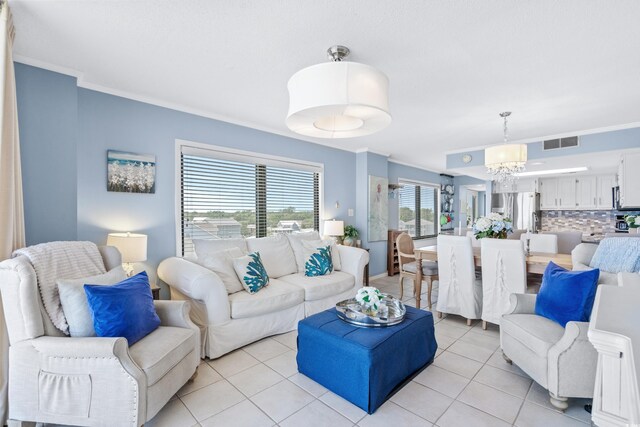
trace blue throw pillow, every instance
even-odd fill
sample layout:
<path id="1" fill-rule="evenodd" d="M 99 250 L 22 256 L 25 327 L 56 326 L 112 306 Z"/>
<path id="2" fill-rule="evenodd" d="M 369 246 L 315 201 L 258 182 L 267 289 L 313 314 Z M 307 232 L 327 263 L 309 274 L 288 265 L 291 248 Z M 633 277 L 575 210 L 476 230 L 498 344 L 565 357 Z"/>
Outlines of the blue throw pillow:
<path id="1" fill-rule="evenodd" d="M 160 324 L 160 319 L 156 313 L 147 272 L 140 273 L 114 285 L 110 286 L 93 285 L 87 284 L 84 287 L 97 336 L 102 337 L 126 337 L 129 347 L 155 330 Z"/>
<path id="2" fill-rule="evenodd" d="M 546 268 L 544 273 L 541 287 L 536 300 L 535 314 L 545 317 L 558 323 L 564 327 L 568 321 L 578 321 L 585 322 L 589 321 L 595 297 L 599 275 L 599 269 L 583 271 L 570 271 L 550 262 Z"/>

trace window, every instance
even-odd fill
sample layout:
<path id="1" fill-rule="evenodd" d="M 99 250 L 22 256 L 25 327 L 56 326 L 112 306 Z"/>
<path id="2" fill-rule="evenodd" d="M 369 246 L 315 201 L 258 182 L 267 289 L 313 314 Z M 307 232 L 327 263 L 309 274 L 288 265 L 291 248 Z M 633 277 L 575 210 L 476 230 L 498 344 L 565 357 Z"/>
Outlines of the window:
<path id="1" fill-rule="evenodd" d="M 180 168 L 179 175 L 179 199 L 178 253 L 183 256 L 193 253 L 193 239 L 211 239 L 264 237 L 274 234 L 313 230 L 319 230 L 319 211 L 321 166 L 281 160 L 269 157 L 259 158 L 252 154 L 224 150 L 192 143 L 179 143 Z"/>
<path id="2" fill-rule="evenodd" d="M 400 181 L 401 187 L 399 191 L 399 230 L 405 231 L 415 239 L 427 238 L 436 236 L 438 229 L 438 224 L 439 218 L 437 217 L 438 207 L 438 194 L 439 186 L 404 181 Z"/>

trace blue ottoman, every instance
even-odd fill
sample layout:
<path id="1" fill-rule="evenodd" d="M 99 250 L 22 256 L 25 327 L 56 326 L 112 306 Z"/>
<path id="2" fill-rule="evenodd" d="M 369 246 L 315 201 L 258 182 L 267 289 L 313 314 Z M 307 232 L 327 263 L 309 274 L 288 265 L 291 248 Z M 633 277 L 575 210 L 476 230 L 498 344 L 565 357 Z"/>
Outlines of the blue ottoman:
<path id="1" fill-rule="evenodd" d="M 432 361 L 436 353 L 437 345 L 434 335 L 434 326 L 432 313 L 408 306 L 405 320 L 397 325 L 384 328 L 362 328 L 351 325 L 339 319 L 334 308 L 309 317 L 298 323 L 298 346 L 297 361 L 298 371 L 371 414 L 386 401 L 397 388 Z"/>

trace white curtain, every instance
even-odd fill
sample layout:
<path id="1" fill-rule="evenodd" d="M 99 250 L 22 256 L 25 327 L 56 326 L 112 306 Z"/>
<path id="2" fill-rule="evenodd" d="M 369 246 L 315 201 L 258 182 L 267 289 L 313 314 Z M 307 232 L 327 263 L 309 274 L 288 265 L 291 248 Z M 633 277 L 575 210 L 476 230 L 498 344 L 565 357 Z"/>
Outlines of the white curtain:
<path id="1" fill-rule="evenodd" d="M 10 10 L 6 1 L 0 1 L 0 9 L 0 149 L 0 260 L 9 258 L 13 250 L 25 246 L 23 199 L 17 109 L 14 67 L 12 56 L 13 41 L 15 34 Z M 0 421 L 5 424 L 8 413 L 7 390 L 8 364 L 8 339 L 4 317 L 0 307 Z"/>

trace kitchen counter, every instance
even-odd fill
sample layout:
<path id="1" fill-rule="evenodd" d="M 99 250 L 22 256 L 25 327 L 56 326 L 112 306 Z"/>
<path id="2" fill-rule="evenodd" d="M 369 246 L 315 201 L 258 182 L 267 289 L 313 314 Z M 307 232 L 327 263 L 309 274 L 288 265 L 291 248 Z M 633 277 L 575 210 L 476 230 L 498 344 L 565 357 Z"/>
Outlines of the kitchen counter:
<path id="1" fill-rule="evenodd" d="M 582 239 L 582 243 L 594 243 L 598 244 L 598 243 L 605 238 L 604 234 L 583 234 Z"/>

